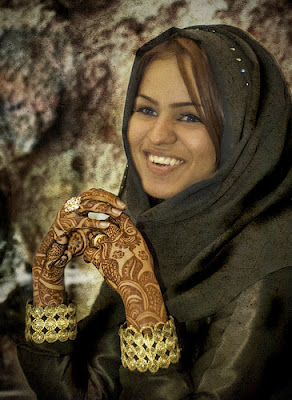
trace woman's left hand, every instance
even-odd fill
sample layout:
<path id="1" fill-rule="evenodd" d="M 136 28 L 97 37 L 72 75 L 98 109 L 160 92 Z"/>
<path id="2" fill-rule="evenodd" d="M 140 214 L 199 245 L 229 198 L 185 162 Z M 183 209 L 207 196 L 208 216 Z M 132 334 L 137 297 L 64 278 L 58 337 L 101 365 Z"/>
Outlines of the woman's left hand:
<path id="1" fill-rule="evenodd" d="M 118 217 L 111 217 L 107 220 L 111 223 L 108 228 L 104 229 L 99 233 L 93 232 L 88 233 L 88 239 L 89 247 L 86 248 L 83 255 L 85 261 L 93 263 L 98 269 L 105 279 L 120 295 L 124 303 L 127 321 L 128 326 L 132 325 L 138 329 L 149 326 L 153 326 L 158 322 L 167 320 L 167 315 L 160 288 L 153 270 L 153 258 L 141 234 L 128 216 L 123 213 Z"/>
<path id="2" fill-rule="evenodd" d="M 64 269 L 71 259 L 76 256 L 82 255 L 84 250 L 87 246 L 88 231 L 96 231 L 109 226 L 108 222 L 101 220 L 95 220 L 89 217 L 89 213 L 106 213 L 106 215 L 119 216 L 126 207 L 117 196 L 102 189 L 92 188 L 76 197 L 64 202 L 55 219 L 49 231 L 43 240 L 36 254 L 34 261 L 32 270 L 33 274 L 33 299 L 34 305 L 58 305 L 66 301 L 67 296 L 64 281 Z"/>

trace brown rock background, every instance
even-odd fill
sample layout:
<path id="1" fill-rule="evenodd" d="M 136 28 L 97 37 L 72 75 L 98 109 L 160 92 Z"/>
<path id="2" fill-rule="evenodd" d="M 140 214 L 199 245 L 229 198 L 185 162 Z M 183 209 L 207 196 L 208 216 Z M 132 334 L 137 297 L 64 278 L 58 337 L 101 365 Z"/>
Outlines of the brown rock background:
<path id="1" fill-rule="evenodd" d="M 125 164 L 120 133 L 124 99 L 135 50 L 144 42 L 172 26 L 182 27 L 207 23 L 223 23 L 232 24 L 245 29 L 270 50 L 279 63 L 290 85 L 292 85 L 291 48 L 292 7 L 289 0 L 146 0 L 96 0 L 0 0 L 0 243 L 0 312 L 2 333 L 17 334 L 22 330 L 23 301 L 31 295 L 31 267 L 34 253 L 64 200 L 90 187 L 102 187 L 117 194 Z M 87 315 L 97 294 L 102 279 L 94 268 L 77 259 L 66 271 L 66 283 L 70 295 L 79 305 L 79 319 Z"/>

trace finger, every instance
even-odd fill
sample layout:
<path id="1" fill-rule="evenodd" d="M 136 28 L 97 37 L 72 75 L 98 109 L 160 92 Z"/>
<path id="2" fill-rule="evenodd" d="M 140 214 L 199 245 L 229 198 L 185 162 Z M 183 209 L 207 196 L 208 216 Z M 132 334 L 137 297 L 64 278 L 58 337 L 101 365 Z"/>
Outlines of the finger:
<path id="1" fill-rule="evenodd" d="M 116 217 L 121 215 L 122 211 L 122 210 L 116 208 L 111 205 L 111 204 L 103 202 L 96 200 L 97 199 L 93 197 L 91 198 L 82 199 L 79 208 L 76 212 L 77 214 L 82 215 L 90 213 L 90 214 L 95 213 Z M 94 218 L 97 219 L 99 218 Z"/>
<path id="2" fill-rule="evenodd" d="M 119 198 L 119 197 L 110 192 L 100 189 L 93 188 L 83 193 L 80 196 L 85 200 L 87 199 L 94 198 L 95 200 L 103 202 L 108 203 L 115 208 L 120 209 L 118 210 L 123 210 L 127 207 L 126 206 Z"/>
<path id="3" fill-rule="evenodd" d="M 122 212 L 126 207 L 124 203 L 120 201 L 120 199 L 112 193 L 105 191 L 102 189 L 94 189 L 94 188 L 82 193 L 78 196 L 65 201 L 62 206 L 61 210 L 58 214 L 57 219 L 64 218 L 74 218 L 75 215 L 82 215 L 90 213 L 101 213 L 105 215 L 112 216 L 116 217 L 121 215 Z M 100 218 L 94 216 L 94 219 L 106 219 L 106 217 Z"/>
<path id="4" fill-rule="evenodd" d="M 87 263 L 91 263 L 91 256 L 88 252 L 86 248 L 83 254 L 83 260 Z"/>
<path id="5" fill-rule="evenodd" d="M 75 196 L 77 197 L 72 197 L 69 199 L 64 201 L 62 205 L 61 210 L 58 212 L 63 214 L 71 214 L 79 208 L 81 200 L 81 196 Z"/>
<path id="6" fill-rule="evenodd" d="M 71 261 L 72 257 L 72 253 L 70 251 L 66 250 L 62 256 L 51 265 L 51 267 L 54 267 L 63 268 Z"/>
<path id="7" fill-rule="evenodd" d="M 106 234 L 108 237 L 112 242 L 118 240 L 119 237 L 121 236 L 122 232 L 118 224 L 114 223 L 111 219 L 111 222 L 107 228 L 103 230 L 102 234 L 103 233 Z"/>
<path id="8" fill-rule="evenodd" d="M 128 228 L 132 228 L 135 230 L 137 230 L 136 226 L 134 224 L 129 217 L 129 216 L 124 213 L 123 213 L 118 217 L 111 217 L 107 220 L 112 224 L 118 225 L 117 226 L 121 229 L 119 230 L 124 231 L 128 230 Z"/>
<path id="9" fill-rule="evenodd" d="M 94 249 L 92 248 L 86 248 L 83 254 L 83 258 L 85 262 L 90 263 L 91 263 L 94 255 Z"/>
<path id="10" fill-rule="evenodd" d="M 89 245 L 89 247 L 98 248 L 100 248 L 100 244 L 103 243 L 107 242 L 109 238 L 106 234 L 99 232 L 96 233 L 96 232 L 89 235 L 89 241 L 88 239 Z"/>
<path id="11" fill-rule="evenodd" d="M 107 227 L 103 229 L 99 229 L 98 231 L 92 230 L 87 234 L 87 247 L 90 247 L 95 248 L 99 247 L 100 243 L 112 242 L 118 240 L 118 239 L 122 233 L 121 228 L 120 230 L 119 226 L 114 223 L 110 223 Z"/>
<path id="12" fill-rule="evenodd" d="M 71 233 L 79 229 L 94 229 L 98 230 L 107 228 L 110 225 L 108 221 L 99 221 L 91 219 L 87 217 L 78 215 L 74 212 L 75 215 L 68 215 L 61 217 L 58 215 L 52 227 L 55 241 L 59 244 L 63 244 L 64 245 L 68 243 L 70 233 Z"/>
<path id="13" fill-rule="evenodd" d="M 71 235 L 69 239 L 68 246 L 68 250 L 72 255 L 73 256 L 77 256 L 82 255 L 87 245 L 87 237 L 89 230 L 87 229 L 80 230 L 78 231 L 74 231 Z"/>
<path id="14" fill-rule="evenodd" d="M 85 217 L 80 217 L 76 219 L 76 223 L 75 228 L 77 230 L 85 228 L 91 229 L 95 229 L 102 230 L 108 228 L 110 225 L 111 224 L 107 221 L 99 221 Z"/>
<path id="15" fill-rule="evenodd" d="M 91 263 L 98 269 L 102 276 L 103 276 L 103 272 L 101 267 L 101 263 L 99 261 L 98 252 L 96 249 L 89 247 L 84 251 L 83 257 L 84 261 L 88 263 Z"/>

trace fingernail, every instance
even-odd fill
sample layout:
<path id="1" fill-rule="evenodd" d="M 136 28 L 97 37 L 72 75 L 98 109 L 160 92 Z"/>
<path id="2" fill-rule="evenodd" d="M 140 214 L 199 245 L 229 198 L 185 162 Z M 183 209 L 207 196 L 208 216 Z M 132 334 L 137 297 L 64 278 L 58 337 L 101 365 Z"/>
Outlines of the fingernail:
<path id="1" fill-rule="evenodd" d="M 125 203 L 123 203 L 119 198 L 117 201 L 117 205 L 121 208 L 125 209 L 127 207 Z"/>
<path id="2" fill-rule="evenodd" d="M 105 221 L 101 221 L 99 224 L 99 225 L 101 228 L 105 228 L 109 227 L 110 223 Z"/>
<path id="3" fill-rule="evenodd" d="M 120 216 L 122 212 L 121 210 L 114 208 L 112 208 L 112 213 L 116 216 Z"/>
<path id="4" fill-rule="evenodd" d="M 105 220 L 109 218 L 109 215 L 102 213 L 89 212 L 88 215 L 89 218 L 95 220 L 101 221 Z"/>

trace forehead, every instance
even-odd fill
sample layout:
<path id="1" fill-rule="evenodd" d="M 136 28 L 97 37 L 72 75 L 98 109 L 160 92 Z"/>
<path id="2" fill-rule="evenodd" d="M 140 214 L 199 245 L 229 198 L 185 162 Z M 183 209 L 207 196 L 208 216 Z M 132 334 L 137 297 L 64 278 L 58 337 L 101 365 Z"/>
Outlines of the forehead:
<path id="1" fill-rule="evenodd" d="M 190 101 L 190 96 L 184 79 L 180 71 L 176 57 L 175 56 L 164 59 L 153 60 L 146 68 L 138 90 L 138 94 L 144 94 L 162 102 L 169 102 L 177 101 L 181 102 Z M 192 73 L 191 72 L 191 65 L 190 62 L 186 64 L 186 70 L 189 76 L 189 79 L 196 90 L 196 83 Z"/>
<path id="2" fill-rule="evenodd" d="M 161 60 L 155 60 L 150 63 L 145 70 L 140 84 L 139 91 L 145 90 L 169 89 L 184 86 L 184 82 L 179 69 L 176 58 L 172 57 L 173 58 L 169 58 Z"/>

